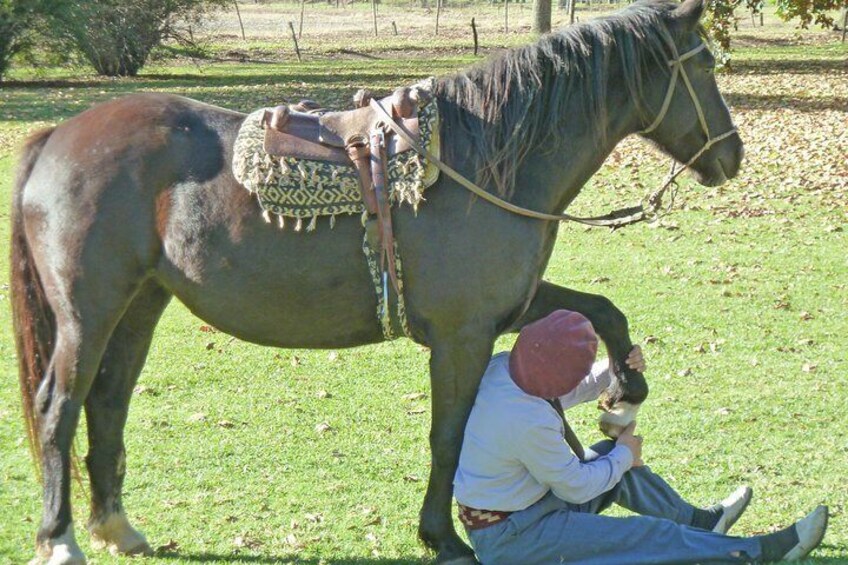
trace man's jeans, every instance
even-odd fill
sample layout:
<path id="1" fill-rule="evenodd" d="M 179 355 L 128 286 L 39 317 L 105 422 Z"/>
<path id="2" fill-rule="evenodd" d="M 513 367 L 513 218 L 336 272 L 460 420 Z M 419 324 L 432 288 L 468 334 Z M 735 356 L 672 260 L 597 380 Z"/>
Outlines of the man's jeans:
<path id="1" fill-rule="evenodd" d="M 515 565 L 556 564 L 568 562 L 611 565 L 710 563 L 744 563 L 759 560 L 761 549 L 759 539 L 732 537 L 690 527 L 694 507 L 685 501 L 661 478 L 644 466 L 631 469 L 613 489 L 584 504 L 574 504 L 563 501 L 550 493 L 526 509 L 511 514 L 506 520 L 483 529 L 467 531 L 479 560 L 485 565 Z M 597 515 L 614 503 L 641 515 L 625 518 L 606 517 Z M 611 441 L 604 441 L 585 451 L 587 460 L 607 453 L 616 445 Z"/>

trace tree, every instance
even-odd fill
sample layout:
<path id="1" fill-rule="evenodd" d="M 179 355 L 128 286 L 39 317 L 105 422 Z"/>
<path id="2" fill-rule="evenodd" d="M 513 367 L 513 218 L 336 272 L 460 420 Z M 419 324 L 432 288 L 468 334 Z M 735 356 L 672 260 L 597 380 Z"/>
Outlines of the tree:
<path id="1" fill-rule="evenodd" d="M 144 65 L 152 49 L 168 38 L 186 41 L 184 31 L 193 23 L 197 23 L 210 11 L 230 4 L 232 0 L 77 0 L 64 2 L 64 8 L 50 20 L 59 37 L 73 45 L 100 74 L 110 76 L 135 76 Z"/>
<path id="2" fill-rule="evenodd" d="M 43 15 L 56 8 L 58 0 L 0 0 L 0 81 L 8 68 L 12 57 L 31 46 L 35 33 L 37 25 Z"/>
<path id="3" fill-rule="evenodd" d="M 533 31 L 538 34 L 548 33 L 551 29 L 551 22 L 552 0 L 535 0 L 534 7 Z"/>
<path id="4" fill-rule="evenodd" d="M 777 14 L 785 21 L 797 19 L 801 28 L 807 28 L 813 23 L 826 27 L 834 27 L 834 21 L 830 14 L 842 7 L 848 6 L 848 0 L 776 0 Z M 735 26 L 734 10 L 742 4 L 743 0 L 707 0 L 707 17 L 705 23 L 708 30 L 718 48 L 717 56 L 724 62 L 728 61 L 731 42 L 731 31 Z"/>

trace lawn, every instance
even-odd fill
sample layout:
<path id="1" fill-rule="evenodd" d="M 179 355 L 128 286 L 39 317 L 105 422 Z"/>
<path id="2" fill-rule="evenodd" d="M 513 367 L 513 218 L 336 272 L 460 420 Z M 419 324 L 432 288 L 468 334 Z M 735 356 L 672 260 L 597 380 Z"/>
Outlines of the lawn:
<path id="1" fill-rule="evenodd" d="M 734 530 L 741 535 L 766 532 L 797 519 L 819 502 L 830 505 L 832 524 L 815 563 L 848 563 L 848 449 L 846 336 L 848 332 L 848 164 L 848 51 L 835 34 L 796 32 L 768 18 L 766 28 L 741 31 L 733 71 L 718 78 L 748 148 L 741 177 L 720 188 L 706 189 L 686 180 L 681 186 L 676 211 L 658 223 L 613 231 L 563 226 L 546 278 L 559 284 L 606 295 L 629 315 L 633 336 L 646 350 L 651 395 L 640 417 L 646 461 L 695 503 L 711 504 L 742 483 L 753 485 L 755 501 Z M 407 340 L 342 351 L 283 351 L 257 347 L 212 331 L 175 301 L 164 315 L 134 398 L 127 430 L 128 468 L 124 500 L 130 520 L 144 531 L 159 554 L 144 563 L 421 563 L 429 558 L 416 539 L 417 516 L 428 473 L 429 392 L 426 350 Z M 469 65 L 475 57 L 449 42 L 423 54 L 378 45 L 367 59 L 318 50 L 300 64 L 282 56 L 263 62 L 249 61 L 277 48 L 261 36 L 245 62 L 160 59 L 134 79 L 106 80 L 70 69 L 19 70 L 10 78 L 22 81 L 0 89 L 0 241 L 8 241 L 8 208 L 17 147 L 27 132 L 119 95 L 140 90 L 171 91 L 242 111 L 306 97 L 344 107 L 357 87 L 384 89 Z M 22 563 L 31 557 L 40 511 L 40 490 L 33 473 L 20 414 L 7 285 L 1 285 L 0 296 L 0 563 Z M 645 143 L 628 139 L 584 190 L 572 211 L 598 211 L 636 199 L 659 179 L 665 164 Z M 78 539 L 93 563 L 131 562 L 92 551 L 81 528 L 87 517 L 84 490 L 77 487 L 74 497 Z M 594 407 L 579 408 L 570 419 L 586 442 L 597 436 Z M 518 34 L 488 45 L 487 49 L 529 39 Z M 218 35 L 209 40 L 227 49 L 233 39 Z M 0 271 L 9 271 L 4 246 Z"/>

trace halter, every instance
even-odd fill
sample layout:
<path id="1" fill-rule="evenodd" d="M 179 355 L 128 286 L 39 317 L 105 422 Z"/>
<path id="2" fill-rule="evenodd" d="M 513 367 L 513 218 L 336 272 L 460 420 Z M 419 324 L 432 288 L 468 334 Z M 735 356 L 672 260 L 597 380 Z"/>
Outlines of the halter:
<path id="1" fill-rule="evenodd" d="M 737 129 L 734 127 L 722 134 L 714 137 L 712 136 L 699 100 L 683 65 L 684 62 L 706 49 L 706 44 L 702 42 L 698 46 L 680 56 L 674 43 L 669 42 L 669 46 L 675 58 L 666 63 L 672 68 L 672 72 L 668 89 L 659 113 L 651 125 L 638 133 L 645 135 L 654 131 L 663 121 L 667 113 L 676 88 L 678 76 L 683 79 L 683 82 L 687 89 L 697 114 L 699 122 L 705 134 L 707 140 L 701 149 L 683 165 L 681 171 L 687 168 L 715 144 L 737 133 Z"/>
<path id="2" fill-rule="evenodd" d="M 707 140 L 702 148 L 679 169 L 673 159 L 671 169 L 662 186 L 651 194 L 639 205 L 613 211 L 606 215 L 594 217 L 579 217 L 566 214 L 550 214 L 523 208 L 496 196 L 475 184 L 443 162 L 426 148 L 420 145 L 403 124 L 396 122 L 381 104 L 372 98 L 370 105 L 383 118 L 383 122 L 412 147 L 417 152 L 456 182 L 477 196 L 505 210 L 523 216 L 546 221 L 572 221 L 586 225 L 616 228 L 642 221 L 656 218 L 662 206 L 662 198 L 670 186 L 676 186 L 676 178 L 716 143 L 738 132 L 735 127 L 717 137 L 712 137 L 703 111 L 698 98 L 686 72 L 683 63 L 707 47 L 705 42 L 680 56 L 675 45 L 669 41 L 670 50 L 675 58 L 667 61 L 672 70 L 669 87 L 659 113 L 651 125 L 638 133 L 644 135 L 652 132 L 660 125 L 667 113 L 676 87 L 678 76 L 682 77 L 689 93 Z"/>

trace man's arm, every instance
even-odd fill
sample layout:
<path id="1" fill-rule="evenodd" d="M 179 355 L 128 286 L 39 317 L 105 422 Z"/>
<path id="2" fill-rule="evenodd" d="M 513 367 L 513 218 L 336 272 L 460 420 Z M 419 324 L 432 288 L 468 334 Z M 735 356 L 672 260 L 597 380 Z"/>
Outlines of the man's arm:
<path id="1" fill-rule="evenodd" d="M 596 401 L 602 392 L 610 386 L 612 375 L 610 369 L 610 363 L 609 358 L 593 363 L 591 372 L 571 391 L 559 398 L 564 410 L 585 402 Z M 632 349 L 626 360 L 627 365 L 632 369 L 643 373 L 646 367 L 640 346 L 635 345 Z"/>
<path id="2" fill-rule="evenodd" d="M 563 440 L 560 428 L 552 417 L 551 424 L 539 424 L 527 427 L 522 437 L 513 445 L 519 459 L 529 472 L 538 482 L 551 488 L 556 496 L 565 501 L 579 504 L 586 502 L 611 489 L 620 481 L 622 476 L 633 465 L 634 457 L 629 447 L 625 445 L 618 445 L 608 454 L 589 462 L 581 462 L 569 449 Z"/>

